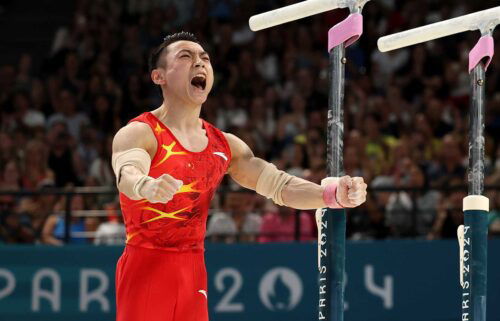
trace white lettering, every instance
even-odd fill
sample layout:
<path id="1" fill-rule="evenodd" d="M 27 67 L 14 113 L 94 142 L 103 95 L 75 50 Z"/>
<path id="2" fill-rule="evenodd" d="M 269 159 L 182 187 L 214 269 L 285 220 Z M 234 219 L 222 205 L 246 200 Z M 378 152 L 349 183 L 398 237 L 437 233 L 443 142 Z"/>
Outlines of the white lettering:
<path id="1" fill-rule="evenodd" d="M 45 299 L 49 301 L 52 307 L 52 311 L 59 312 L 61 307 L 60 296 L 61 298 L 61 282 L 60 278 L 58 274 L 55 270 L 49 268 L 45 268 L 40 270 L 35 274 L 33 278 L 32 289 L 32 306 L 31 304 L 32 311 L 40 311 L 40 300 L 41 298 Z M 41 283 L 44 278 L 50 278 L 52 285 L 52 291 L 46 290 L 41 288 Z"/>
<path id="2" fill-rule="evenodd" d="M 374 277 L 374 267 L 371 265 L 366 265 L 364 271 L 365 277 L 364 281 L 367 289 L 370 293 L 380 297 L 383 301 L 384 309 L 393 309 L 393 277 L 388 275 L 384 277 L 384 286 L 380 287 L 375 284 Z"/>
<path id="3" fill-rule="evenodd" d="M 226 293 L 222 296 L 221 300 L 217 304 L 214 309 L 217 312 L 244 312 L 244 304 L 239 302 L 234 302 L 232 301 L 236 296 L 240 290 L 243 284 L 243 278 L 240 272 L 233 268 L 228 267 L 220 270 L 216 275 L 214 280 L 217 291 L 222 292 L 226 290 L 226 287 L 223 281 L 227 278 L 232 279 L 233 282 Z"/>
<path id="4" fill-rule="evenodd" d="M 320 310 L 319 315 L 319 320 L 325 320 L 326 318 Z"/>
<path id="5" fill-rule="evenodd" d="M 108 300 L 105 295 L 105 293 L 108 289 L 109 284 L 109 280 L 106 274 L 100 270 L 96 269 L 82 269 L 80 272 L 80 300 L 79 305 L 80 311 L 85 312 L 88 310 L 89 303 L 93 301 L 97 301 L 101 306 L 101 310 L 105 312 L 110 312 L 110 304 Z M 89 279 L 94 278 L 99 280 L 99 286 L 95 289 L 89 293 Z"/>
<path id="6" fill-rule="evenodd" d="M 468 304 L 469 300 L 465 300 L 463 301 L 462 302 L 462 309 L 466 309 L 469 308 Z"/>
<path id="7" fill-rule="evenodd" d="M 6 280 L 6 284 L 4 288 L 0 290 L 0 300 L 10 295 L 14 290 L 16 286 L 16 281 L 15 277 L 13 273 L 6 269 L 1 268 L 0 271 L 0 277 L 2 277 Z"/>
<path id="8" fill-rule="evenodd" d="M 327 293 L 326 292 L 325 288 L 326 290 L 326 285 L 322 285 L 324 286 L 320 286 L 320 292 L 318 293 L 323 294 Z"/>
<path id="9" fill-rule="evenodd" d="M 322 246 L 326 244 L 327 237 L 326 234 L 321 234 L 320 241 L 320 243 Z"/>
<path id="10" fill-rule="evenodd" d="M 462 321 L 469 321 L 469 317 L 467 316 L 470 314 L 466 313 L 463 313 L 462 316 Z"/>
<path id="11" fill-rule="evenodd" d="M 320 299 L 319 302 L 319 307 L 324 307 L 327 305 L 325 303 L 326 299 Z"/>

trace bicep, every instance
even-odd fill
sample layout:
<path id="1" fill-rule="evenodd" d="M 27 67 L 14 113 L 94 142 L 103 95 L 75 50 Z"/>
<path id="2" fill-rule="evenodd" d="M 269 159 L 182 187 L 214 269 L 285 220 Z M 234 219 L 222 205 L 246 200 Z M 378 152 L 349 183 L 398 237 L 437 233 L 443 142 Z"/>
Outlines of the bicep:
<path id="1" fill-rule="evenodd" d="M 244 187 L 249 189 L 256 190 L 257 184 L 258 179 L 264 168 L 267 164 L 267 162 L 259 158 L 255 157 L 253 157 L 246 159 L 240 159 L 235 162 L 234 166 L 231 166 L 229 173 L 232 178 L 239 184 Z"/>
<path id="2" fill-rule="evenodd" d="M 113 145 L 112 166 L 117 178 L 117 183 L 120 184 L 123 176 L 129 176 L 135 179 L 139 175 L 148 174 L 151 160 L 153 159 L 156 152 L 157 144 L 156 139 L 151 129 L 146 123 L 134 122 L 118 130 L 113 140 Z M 146 152 L 148 156 L 144 157 Z"/>
<path id="3" fill-rule="evenodd" d="M 258 179 L 264 168 L 267 164 L 267 162 L 255 156 L 247 144 L 237 137 L 231 134 L 226 134 L 231 150 L 232 158 L 230 166 L 228 170 L 229 175 L 241 186 L 254 190 L 256 189 Z"/>

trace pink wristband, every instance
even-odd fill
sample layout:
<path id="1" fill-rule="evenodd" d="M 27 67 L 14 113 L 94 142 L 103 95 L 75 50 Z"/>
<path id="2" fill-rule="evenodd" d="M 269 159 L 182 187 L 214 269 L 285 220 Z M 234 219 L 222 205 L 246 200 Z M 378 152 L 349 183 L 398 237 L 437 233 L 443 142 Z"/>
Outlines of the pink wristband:
<path id="1" fill-rule="evenodd" d="M 339 204 L 336 198 L 337 184 L 333 183 L 329 183 L 331 184 L 326 185 L 323 191 L 323 199 L 325 203 L 328 208 L 339 209 L 345 208 Z"/>

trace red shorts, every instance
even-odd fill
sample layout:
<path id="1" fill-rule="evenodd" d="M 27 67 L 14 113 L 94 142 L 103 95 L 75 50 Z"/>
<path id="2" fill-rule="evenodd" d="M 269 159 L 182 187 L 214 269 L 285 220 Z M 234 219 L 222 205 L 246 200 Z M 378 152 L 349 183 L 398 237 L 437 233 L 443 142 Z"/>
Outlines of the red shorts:
<path id="1" fill-rule="evenodd" d="M 116 287 L 117 321 L 208 321 L 207 292 L 207 278 L 203 252 L 174 252 L 136 247 L 127 245 L 117 264 L 116 277 Z"/>

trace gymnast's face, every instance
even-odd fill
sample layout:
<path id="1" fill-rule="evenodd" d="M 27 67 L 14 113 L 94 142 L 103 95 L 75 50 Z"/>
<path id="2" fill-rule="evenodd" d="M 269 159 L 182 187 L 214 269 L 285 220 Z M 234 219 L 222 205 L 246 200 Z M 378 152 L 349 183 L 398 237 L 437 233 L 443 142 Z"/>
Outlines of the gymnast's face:
<path id="1" fill-rule="evenodd" d="M 154 82 L 162 87 L 166 95 L 184 102 L 188 105 L 192 105 L 199 106 L 205 102 L 212 88 L 214 79 L 213 71 L 208 53 L 204 51 L 201 45 L 190 41 L 178 41 L 171 44 L 165 49 L 166 53 L 162 54 L 158 64 L 158 68 L 153 71 L 152 76 Z"/>

